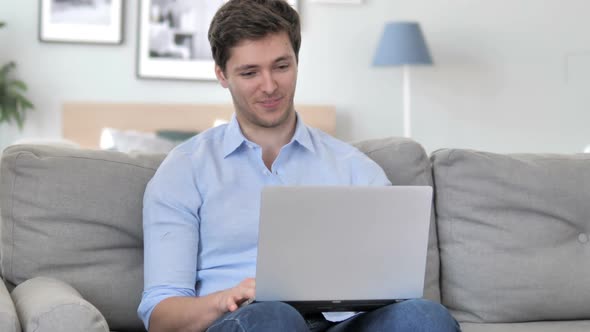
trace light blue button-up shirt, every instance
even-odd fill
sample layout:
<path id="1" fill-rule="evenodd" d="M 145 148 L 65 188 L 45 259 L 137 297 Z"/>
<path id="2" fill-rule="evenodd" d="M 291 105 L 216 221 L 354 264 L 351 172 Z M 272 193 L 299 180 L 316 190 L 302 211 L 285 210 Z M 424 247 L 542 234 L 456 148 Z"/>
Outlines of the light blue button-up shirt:
<path id="1" fill-rule="evenodd" d="M 265 186 L 290 185 L 390 185 L 387 177 L 378 165 L 357 149 L 318 130 L 304 125 L 298 116 L 295 133 L 292 140 L 281 149 L 270 170 L 263 164 L 261 147 L 245 138 L 234 115 L 230 123 L 210 129 L 194 137 L 171 151 L 147 186 L 144 197 L 143 220 L 144 244 L 144 290 L 138 313 L 147 328 L 152 311 L 160 301 L 172 296 L 202 296 L 235 286 L 245 278 L 255 277 L 260 199 L 261 189 Z"/>

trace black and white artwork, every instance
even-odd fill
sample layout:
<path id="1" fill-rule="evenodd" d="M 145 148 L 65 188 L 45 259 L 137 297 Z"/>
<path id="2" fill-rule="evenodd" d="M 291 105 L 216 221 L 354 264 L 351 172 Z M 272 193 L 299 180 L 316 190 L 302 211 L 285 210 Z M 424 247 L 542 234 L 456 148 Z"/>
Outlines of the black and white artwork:
<path id="1" fill-rule="evenodd" d="M 223 0 L 142 0 L 140 8 L 139 22 L 138 65 L 138 76 L 145 78 L 158 78 L 215 80 L 214 66 L 207 35 L 210 22 L 215 13 L 224 2 Z"/>
<path id="2" fill-rule="evenodd" d="M 123 24 L 123 0 L 40 0 L 40 18 L 39 35 L 41 41 L 54 42 L 71 42 L 116 44 L 121 43 L 123 38 L 122 28 Z"/>
<path id="3" fill-rule="evenodd" d="M 217 10 L 224 4 L 227 0 L 141 0 L 139 19 L 138 74 L 139 78 L 159 78 L 201 80 L 215 80 L 214 65 L 207 35 L 210 23 Z M 296 0 L 290 0 L 289 4 L 296 5 Z"/>
<path id="4" fill-rule="evenodd" d="M 224 0 L 152 0 L 149 16 L 149 57 L 154 58 L 167 58 L 187 60 L 211 60 L 211 54 L 207 34 L 210 22 L 215 12 L 222 4 Z"/>

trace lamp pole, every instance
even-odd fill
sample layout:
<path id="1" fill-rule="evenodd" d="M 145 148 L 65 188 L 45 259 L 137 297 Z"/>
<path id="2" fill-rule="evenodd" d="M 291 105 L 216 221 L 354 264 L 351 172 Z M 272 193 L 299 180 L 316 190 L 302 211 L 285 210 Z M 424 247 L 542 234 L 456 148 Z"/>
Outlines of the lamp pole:
<path id="1" fill-rule="evenodd" d="M 404 137 L 411 138 L 411 125 L 410 102 L 410 69 L 409 65 L 403 65 L 403 104 L 404 126 Z"/>

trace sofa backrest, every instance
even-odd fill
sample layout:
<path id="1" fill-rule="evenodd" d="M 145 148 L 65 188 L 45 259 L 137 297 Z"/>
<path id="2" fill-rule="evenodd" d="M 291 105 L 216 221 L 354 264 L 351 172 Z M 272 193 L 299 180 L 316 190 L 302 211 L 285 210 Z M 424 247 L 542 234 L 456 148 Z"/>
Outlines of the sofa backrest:
<path id="1" fill-rule="evenodd" d="M 432 156 L 441 265 L 441 283 L 442 301 L 460 322 L 513 322 L 557 320 L 590 319 L 590 244 L 588 238 L 590 234 L 590 155 L 513 154 L 509 155 L 456 149 L 436 151 Z"/>
<path id="2" fill-rule="evenodd" d="M 1 266 L 3 275 L 9 285 L 15 286 L 33 277 L 41 276 L 52 277 L 67 282 L 75 288 L 104 315 L 112 330 L 143 330 L 143 326 L 136 313 L 143 288 L 142 198 L 145 187 L 163 158 L 163 155 L 129 155 L 116 152 L 96 151 L 40 146 L 18 145 L 5 149 L 1 165 L 0 196 L 2 217 Z"/>
<path id="3" fill-rule="evenodd" d="M 366 154 L 382 167 L 393 185 L 433 185 L 431 163 L 422 146 L 413 140 L 404 138 L 384 138 L 386 139 L 368 140 L 354 144 L 360 150 Z M 435 214 L 433 209 L 431 219 L 429 243 L 427 259 L 425 283 L 424 297 L 439 302 L 440 300 L 439 275 L 439 259 L 437 229 L 435 223 Z"/>

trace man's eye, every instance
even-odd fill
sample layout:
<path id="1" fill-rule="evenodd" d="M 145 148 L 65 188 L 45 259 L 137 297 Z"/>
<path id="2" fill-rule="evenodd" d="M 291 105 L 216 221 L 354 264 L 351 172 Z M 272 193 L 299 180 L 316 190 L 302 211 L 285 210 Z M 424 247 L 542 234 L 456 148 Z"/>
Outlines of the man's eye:
<path id="1" fill-rule="evenodd" d="M 289 68 L 289 65 L 287 64 L 283 64 L 285 65 L 279 65 L 278 68 L 280 70 L 285 70 Z"/>
<path id="2" fill-rule="evenodd" d="M 255 75 L 255 72 L 244 72 L 239 74 L 241 75 L 239 76 L 246 77 L 251 77 Z"/>

